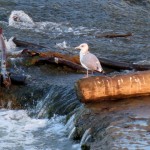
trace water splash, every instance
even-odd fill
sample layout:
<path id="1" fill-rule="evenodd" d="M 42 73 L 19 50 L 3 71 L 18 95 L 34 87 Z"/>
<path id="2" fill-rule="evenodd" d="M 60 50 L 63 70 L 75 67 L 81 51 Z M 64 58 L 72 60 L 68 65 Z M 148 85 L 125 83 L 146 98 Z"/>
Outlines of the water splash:
<path id="1" fill-rule="evenodd" d="M 13 150 L 28 149 L 37 150 L 35 149 L 60 150 L 71 150 L 69 149 L 75 150 L 79 149 L 79 145 L 74 144 L 66 137 L 67 131 L 64 124 L 65 116 L 58 116 L 54 115 L 51 119 L 36 119 L 29 117 L 26 111 L 24 110 L 9 110 L 1 109 L 0 112 L 0 146 L 1 149 Z"/>
<path id="2" fill-rule="evenodd" d="M 83 135 L 81 140 L 80 145 L 85 144 L 91 137 L 91 128 L 90 128 L 86 130 Z"/>
<path id="3" fill-rule="evenodd" d="M 81 26 L 77 27 L 73 27 L 68 23 L 59 23 L 44 21 L 46 22 L 34 22 L 32 18 L 27 14 L 24 11 L 20 10 L 16 10 L 12 11 L 8 22 L 10 27 L 11 26 L 12 26 L 16 28 L 25 29 L 30 29 L 38 33 L 50 34 L 56 37 L 59 36 L 60 36 L 66 33 L 70 33 L 77 36 L 82 35 L 86 35 L 93 34 L 98 31 L 100 31 L 96 28 L 94 28 L 90 29 L 86 27 Z"/>
<path id="4" fill-rule="evenodd" d="M 13 53 L 16 49 L 16 45 L 13 41 L 14 37 L 11 37 L 8 41 L 5 36 L 4 40 L 6 45 L 7 53 Z"/>
<path id="5" fill-rule="evenodd" d="M 20 10 L 14 10 L 15 11 L 12 11 L 10 16 L 9 19 L 8 23 L 9 21 L 9 26 L 20 27 L 22 26 L 27 27 L 34 27 L 34 23 L 31 17 L 27 15 L 24 11 Z"/>
<path id="6" fill-rule="evenodd" d="M 56 47 L 55 45 L 56 48 L 65 49 L 70 48 L 69 44 L 67 47 L 67 43 L 68 42 L 64 41 L 61 43 L 56 43 Z"/>

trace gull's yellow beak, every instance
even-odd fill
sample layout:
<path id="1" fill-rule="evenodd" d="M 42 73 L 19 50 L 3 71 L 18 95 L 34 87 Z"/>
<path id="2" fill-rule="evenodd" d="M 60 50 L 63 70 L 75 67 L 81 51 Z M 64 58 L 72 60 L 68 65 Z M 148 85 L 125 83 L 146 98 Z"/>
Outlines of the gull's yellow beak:
<path id="1" fill-rule="evenodd" d="M 80 46 L 74 48 L 77 50 L 80 50 Z"/>

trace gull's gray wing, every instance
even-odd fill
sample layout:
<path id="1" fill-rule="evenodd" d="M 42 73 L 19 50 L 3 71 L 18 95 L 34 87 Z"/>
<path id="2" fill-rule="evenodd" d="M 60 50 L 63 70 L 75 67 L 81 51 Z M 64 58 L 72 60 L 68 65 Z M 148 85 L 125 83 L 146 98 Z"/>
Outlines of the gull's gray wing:
<path id="1" fill-rule="evenodd" d="M 102 70 L 101 64 L 100 63 L 98 59 L 95 55 L 91 53 L 88 53 L 84 55 L 81 60 L 81 63 L 85 65 L 88 69 L 89 70 L 97 70 L 101 72 Z"/>

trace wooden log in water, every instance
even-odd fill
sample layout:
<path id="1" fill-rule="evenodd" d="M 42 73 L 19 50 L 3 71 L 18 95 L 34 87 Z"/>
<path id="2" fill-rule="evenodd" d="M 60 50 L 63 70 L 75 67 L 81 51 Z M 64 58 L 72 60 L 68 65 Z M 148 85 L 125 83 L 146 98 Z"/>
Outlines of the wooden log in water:
<path id="1" fill-rule="evenodd" d="M 48 51 L 49 52 L 41 52 L 31 51 L 27 49 L 24 49 L 21 54 L 23 55 L 21 56 L 28 56 L 34 58 L 34 56 L 39 56 L 39 57 L 36 62 L 36 64 L 39 63 L 44 63 L 44 61 L 48 63 L 55 63 L 59 65 L 65 65 L 75 70 L 83 70 L 83 67 L 81 67 L 78 55 L 74 55 L 62 54 L 61 53 Z M 132 70 L 134 69 L 138 71 L 150 70 L 150 65 L 143 65 L 123 62 L 112 60 L 110 60 L 106 58 L 100 57 L 102 58 L 98 58 L 100 61 L 102 65 L 102 67 L 110 68 L 116 70 Z M 59 61 L 56 60 L 58 59 Z"/>
<path id="2" fill-rule="evenodd" d="M 128 74 L 112 76 L 111 77 L 105 76 L 99 76 L 86 78 L 78 80 L 75 85 L 77 95 L 81 102 L 87 103 L 90 102 L 99 102 L 103 100 L 108 100 L 123 99 L 133 97 L 150 95 L 150 71 L 142 71 L 140 72 L 132 73 Z"/>
<path id="3" fill-rule="evenodd" d="M 105 67 L 117 70 L 130 70 L 134 69 L 134 67 L 132 63 L 120 62 L 121 61 L 110 60 L 106 58 L 98 58 L 100 61 L 103 67 L 104 65 Z M 140 70 L 142 68 L 141 66 Z"/>
<path id="4" fill-rule="evenodd" d="M 15 37 L 13 40 L 13 41 L 16 45 L 18 47 L 27 47 L 40 48 L 47 48 L 47 47 L 40 45 L 29 42 L 24 41 L 16 39 Z"/>
<path id="5" fill-rule="evenodd" d="M 56 57 L 54 57 L 50 56 L 52 57 L 43 58 L 39 58 L 35 63 L 35 64 L 50 63 L 62 65 L 66 66 L 74 70 L 79 70 L 84 71 L 85 69 L 80 65 L 65 59 L 60 58 Z"/>
<path id="6" fill-rule="evenodd" d="M 113 38 L 122 37 L 126 37 L 124 38 L 134 35 L 130 32 L 122 34 L 116 33 L 111 33 L 97 34 L 96 37 L 99 38 L 104 38 L 102 37 L 109 38 Z"/>
<path id="7" fill-rule="evenodd" d="M 130 70 L 134 69 L 138 71 L 149 70 L 150 70 L 150 65 L 143 65 L 130 63 L 118 61 L 108 59 L 106 58 L 100 57 L 97 59 L 99 59 L 103 67 L 112 68 L 110 69 L 119 70 Z M 62 54 L 57 52 L 54 52 L 50 51 L 41 53 L 35 52 L 33 52 L 27 49 L 23 50 L 22 54 L 25 53 L 33 57 L 34 56 L 40 55 L 38 56 L 43 57 L 56 57 L 61 58 L 67 61 L 68 59 L 71 62 L 75 63 L 80 64 L 79 60 L 79 56 L 75 55 L 70 55 L 70 56 L 66 54 Z M 47 47 L 40 45 L 35 44 L 30 42 L 27 42 L 19 40 L 18 41 L 15 37 L 13 40 L 16 45 L 19 46 L 26 47 L 47 48 Z M 129 34 L 128 32 L 127 35 Z M 60 62 L 59 64 L 61 64 Z"/>

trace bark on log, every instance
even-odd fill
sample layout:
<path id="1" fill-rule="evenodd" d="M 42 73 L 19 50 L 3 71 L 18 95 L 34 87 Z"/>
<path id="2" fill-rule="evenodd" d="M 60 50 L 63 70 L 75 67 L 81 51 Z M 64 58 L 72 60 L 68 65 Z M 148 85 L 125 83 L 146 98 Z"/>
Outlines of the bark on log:
<path id="1" fill-rule="evenodd" d="M 141 96 L 150 95 L 150 85 L 149 87 L 150 81 L 150 71 L 141 71 L 143 72 L 138 72 L 129 74 L 112 76 L 112 77 L 105 76 L 91 77 L 83 79 L 78 80 L 75 85 L 77 95 L 80 101 L 85 103 L 92 102 L 99 102 L 103 100 L 108 100 L 123 99 L 133 97 Z"/>

